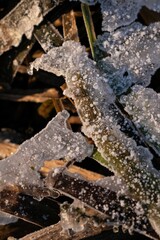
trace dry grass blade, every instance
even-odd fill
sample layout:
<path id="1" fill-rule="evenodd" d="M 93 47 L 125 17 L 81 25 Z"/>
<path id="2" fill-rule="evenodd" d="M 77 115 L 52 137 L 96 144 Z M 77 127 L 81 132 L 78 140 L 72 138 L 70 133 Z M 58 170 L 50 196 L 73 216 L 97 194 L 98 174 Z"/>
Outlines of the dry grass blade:
<path id="1" fill-rule="evenodd" d="M 10 156 L 11 154 L 15 153 L 18 147 L 18 144 L 10 143 L 11 142 L 7 142 L 3 141 L 5 142 L 0 142 L 0 159 L 3 159 Z"/>
<path id="2" fill-rule="evenodd" d="M 93 222 L 92 221 L 87 224 L 87 228 L 84 230 L 80 232 L 75 233 L 72 235 L 67 234 L 67 232 L 63 232 L 63 230 L 61 222 L 38 231 L 25 236 L 25 237 L 18 239 L 21 240 L 63 240 L 80 240 L 87 237 L 92 236 L 94 236 L 102 232 L 111 228 L 106 225 L 102 224 L 100 224 L 96 227 L 93 226 Z M 10 238 L 7 240 L 14 240 L 14 238 Z"/>
<path id="3" fill-rule="evenodd" d="M 34 25 L 38 25 L 43 19 L 43 16 L 48 13 L 49 9 L 50 10 L 57 5 L 57 2 L 52 1 L 48 0 L 44 2 L 39 0 L 38 1 L 30 0 L 22 0 L 11 12 L 0 21 L 1 32 L 0 51 L 2 53 L 8 50 L 13 46 L 18 46 L 20 42 L 23 35 L 24 34 L 28 37 L 26 38 L 31 38 L 32 33 L 34 26 Z M 26 11 L 28 11 L 27 16 L 26 15 Z"/>
<path id="4" fill-rule="evenodd" d="M 1 100 L 6 100 L 20 102 L 31 102 L 42 103 L 46 101 L 47 100 L 53 99 L 55 98 L 59 98 L 60 96 L 59 92 L 55 88 L 51 88 L 49 89 L 43 90 L 43 93 L 42 90 L 23 90 L 23 91 L 16 89 L 6 92 L 1 92 L 0 97 Z"/>
<path id="5" fill-rule="evenodd" d="M 79 41 L 78 30 L 76 23 L 76 20 L 74 11 L 72 9 L 72 11 L 63 15 L 62 18 L 63 31 L 64 39 L 66 40 L 70 40 Z"/>
<path id="6" fill-rule="evenodd" d="M 49 51 L 52 47 L 57 46 L 58 46 L 62 45 L 63 41 L 63 38 L 59 32 L 54 26 L 52 23 L 48 22 L 36 28 L 34 32 L 34 35 L 37 40 L 38 41 L 45 52 Z"/>
<path id="7" fill-rule="evenodd" d="M 73 165 L 68 168 L 68 173 L 75 173 L 79 174 L 86 179 L 90 181 L 95 181 L 99 179 L 102 179 L 104 176 L 100 174 L 84 169 Z M 54 160 L 50 161 L 46 161 L 44 162 L 44 166 L 42 167 L 40 171 L 43 174 L 41 175 L 47 176 L 49 172 L 55 168 L 60 167 L 64 167 L 66 163 L 66 161 L 60 160 Z"/>

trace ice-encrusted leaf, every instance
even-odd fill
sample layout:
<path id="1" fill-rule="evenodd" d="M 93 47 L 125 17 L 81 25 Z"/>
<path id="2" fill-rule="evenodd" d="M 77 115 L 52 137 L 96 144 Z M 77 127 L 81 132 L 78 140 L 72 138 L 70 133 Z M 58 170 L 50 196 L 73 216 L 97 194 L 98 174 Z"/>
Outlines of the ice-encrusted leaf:
<path id="1" fill-rule="evenodd" d="M 138 14 L 142 6 L 146 6 L 152 10 L 160 12 L 160 4 L 159 0 L 152 0 L 154 1 L 148 0 L 129 0 L 131 1 L 125 0 L 98 0 L 98 1 L 101 5 L 101 11 L 103 16 L 102 29 L 104 31 L 106 31 L 111 32 L 120 27 L 129 25 L 131 23 L 136 20 Z"/>
<path id="2" fill-rule="evenodd" d="M 18 46 L 20 42 L 23 35 L 24 33 L 28 39 L 30 39 L 35 25 L 37 25 L 43 20 L 43 16 L 50 10 L 57 5 L 59 1 L 54 1 L 48 0 L 44 1 L 40 0 L 21 0 L 9 14 L 8 14 L 1 20 L 0 21 L 0 54 L 8 50 L 13 46 Z"/>
<path id="3" fill-rule="evenodd" d="M 142 5 L 144 5 L 150 9 L 155 11 L 158 12 L 160 11 L 160 1 L 158 0 L 142 0 Z"/>
<path id="4" fill-rule="evenodd" d="M 83 136 L 79 133 L 75 133 L 68 129 L 66 125 L 66 120 L 69 116 L 67 110 L 57 114 L 57 116 L 51 120 L 48 124 L 44 129 L 29 140 L 25 141 L 19 148 L 17 152 L 12 156 L 0 161 L 0 191 L 7 185 L 17 185 L 23 187 L 31 185 L 32 186 L 37 185 L 41 186 L 42 182 L 40 178 L 39 170 L 43 164 L 45 160 L 57 159 L 64 158 L 68 160 L 76 159 L 79 160 L 83 160 L 84 158 L 92 153 L 92 145 L 88 144 Z"/>
<path id="5" fill-rule="evenodd" d="M 38 59 L 32 64 L 32 68 L 41 68 L 59 75 L 64 75 L 65 77 L 68 88 L 65 92 L 66 95 L 73 98 L 76 107 L 83 124 L 83 132 L 89 137 L 93 139 L 99 151 L 106 161 L 106 166 L 118 176 L 120 176 L 129 189 L 133 199 L 138 200 L 147 206 L 149 214 L 154 218 L 155 224 L 158 227 L 160 216 L 160 208 L 159 204 L 160 192 L 160 175 L 153 167 L 150 160 L 152 156 L 148 150 L 141 146 L 137 146 L 134 140 L 127 137 L 120 131 L 120 127 L 114 119 L 110 106 L 114 101 L 115 99 L 107 83 L 104 85 L 104 79 L 101 75 L 94 62 L 88 58 L 84 48 L 78 43 L 71 41 L 63 43 L 62 47 L 52 49 L 40 59 Z M 104 107 L 104 101 L 106 104 L 105 113 L 102 109 L 102 104 Z"/>
<path id="6" fill-rule="evenodd" d="M 139 11 L 141 7 L 141 1 L 135 0 L 127 1 L 129 0 L 98 0 L 98 1 L 101 5 L 101 10 L 103 17 L 102 30 L 105 31 L 111 32 L 117 28 L 121 26 L 129 25 L 129 24 L 135 20 Z"/>
<path id="7" fill-rule="evenodd" d="M 147 88 L 137 85 L 135 85 L 132 89 L 131 93 L 127 95 L 125 95 L 121 97 L 121 103 L 124 104 L 125 108 L 129 115 L 131 115 L 134 122 L 138 129 L 140 129 L 142 133 L 143 133 L 145 137 L 147 142 L 153 147 L 156 152 L 160 155 L 160 95 L 156 93 L 153 89 Z"/>
<path id="8" fill-rule="evenodd" d="M 103 68 L 109 80 L 110 85 L 115 89 L 115 93 L 121 93 L 123 90 L 123 88 L 126 84 L 126 89 L 130 85 L 135 82 L 144 86 L 146 86 L 150 83 L 151 77 L 154 73 L 160 66 L 159 58 L 160 54 L 160 22 L 149 25 L 151 26 L 144 26 L 138 23 L 134 23 L 129 26 L 121 28 L 112 33 L 105 33 L 101 36 L 99 36 L 99 47 L 108 53 L 108 56 L 101 61 L 102 68 Z M 117 88 L 113 85 L 116 81 Z M 115 79 L 118 77 L 118 80 Z"/>

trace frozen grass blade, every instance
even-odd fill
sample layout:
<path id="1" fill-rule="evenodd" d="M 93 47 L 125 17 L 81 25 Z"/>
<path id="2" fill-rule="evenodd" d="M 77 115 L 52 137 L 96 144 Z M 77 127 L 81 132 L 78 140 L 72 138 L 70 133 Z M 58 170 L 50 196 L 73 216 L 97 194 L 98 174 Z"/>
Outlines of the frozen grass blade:
<path id="1" fill-rule="evenodd" d="M 65 92 L 65 94 L 73 99 L 83 125 L 83 132 L 89 137 L 93 139 L 98 150 L 106 161 L 105 167 L 106 166 L 124 181 L 129 190 L 129 195 L 135 200 L 139 201 L 147 206 L 148 210 L 148 215 L 153 227 L 158 234 L 160 234 L 160 208 L 159 204 L 160 194 L 160 174 L 152 167 L 151 160 L 152 156 L 149 151 L 149 150 L 141 146 L 137 146 L 134 140 L 127 137 L 121 132 L 118 124 L 114 120 L 111 106 L 115 101 L 115 97 L 106 82 L 104 85 L 105 80 L 96 67 L 95 62 L 88 58 L 86 51 L 80 44 L 72 41 L 69 41 L 64 43 L 62 47 L 52 49 L 52 50 L 35 61 L 32 66 L 37 69 L 42 68 L 42 69 L 56 74 L 65 76 L 68 88 Z M 102 109 L 102 106 L 105 106 L 105 113 Z"/>

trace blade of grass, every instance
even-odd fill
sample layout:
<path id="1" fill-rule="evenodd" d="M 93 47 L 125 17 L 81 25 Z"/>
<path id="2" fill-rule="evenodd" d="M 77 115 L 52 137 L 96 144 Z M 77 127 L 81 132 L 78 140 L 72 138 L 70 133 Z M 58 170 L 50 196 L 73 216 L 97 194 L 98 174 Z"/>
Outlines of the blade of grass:
<path id="1" fill-rule="evenodd" d="M 93 59 L 95 59 L 95 56 L 94 43 L 96 39 L 96 35 L 95 33 L 94 26 L 90 10 L 89 6 L 87 4 L 81 3 L 81 7 L 84 21 L 87 34 L 90 46 Z"/>

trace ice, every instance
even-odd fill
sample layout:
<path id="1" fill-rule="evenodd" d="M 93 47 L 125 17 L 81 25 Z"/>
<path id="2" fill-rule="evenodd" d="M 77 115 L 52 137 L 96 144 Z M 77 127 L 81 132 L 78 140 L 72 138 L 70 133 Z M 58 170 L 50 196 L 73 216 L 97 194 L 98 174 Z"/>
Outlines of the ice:
<path id="1" fill-rule="evenodd" d="M 34 25 L 37 25 L 43 20 L 42 11 L 40 7 L 40 0 L 30 0 L 32 1 L 23 0 L 6 16 L 0 21 L 0 34 L 1 38 L 0 43 L 0 52 L 6 51 L 7 50 L 12 46 L 18 46 L 21 40 L 23 34 L 25 34 L 27 38 L 31 38 L 32 33 Z"/>
<path id="2" fill-rule="evenodd" d="M 159 60 L 160 52 L 160 33 L 159 35 L 160 27 L 160 22 L 154 23 L 149 26 L 144 26 L 139 23 L 134 23 L 126 27 L 121 28 L 112 33 L 105 33 L 98 38 L 99 47 L 108 53 L 109 56 L 105 58 L 101 61 L 102 68 L 104 69 L 107 76 L 108 76 L 110 85 L 113 86 L 116 82 L 117 86 L 114 91 L 117 93 L 121 93 L 124 85 L 126 85 L 125 89 L 126 88 L 133 83 L 137 83 L 146 86 L 150 84 L 151 77 L 160 66 Z M 116 79 L 118 75 L 118 81 Z"/>
<path id="3" fill-rule="evenodd" d="M 122 96 L 121 99 L 121 103 L 124 104 L 125 108 L 129 115 L 131 115 L 134 122 L 137 128 L 141 130 L 141 131 L 144 135 L 149 145 L 160 155 L 160 102 L 160 94 L 157 94 L 153 89 L 147 88 L 137 85 L 135 85 L 132 89 L 131 93 L 127 95 Z"/>
<path id="4" fill-rule="evenodd" d="M 142 3 L 143 4 L 150 9 L 158 12 L 160 11 L 160 1 L 158 0 L 143 0 Z"/>
<path id="5" fill-rule="evenodd" d="M 66 125 L 66 120 L 69 116 L 68 111 L 63 111 L 50 121 L 46 127 L 39 133 L 29 140 L 25 141 L 19 148 L 17 152 L 12 156 L 0 161 L 0 170 L 1 168 L 0 176 L 0 180 L 1 184 L 0 189 L 1 190 L 7 185 L 16 185 L 20 186 L 24 188 L 29 185 L 34 186 L 38 185 L 41 186 L 42 182 L 40 178 L 39 170 L 43 164 L 44 160 L 59 159 L 64 158 L 67 160 L 71 160 L 73 159 L 78 160 L 82 160 L 88 156 L 92 153 L 92 145 L 88 144 L 84 138 L 81 133 L 75 133 L 68 129 Z"/>
<path id="6" fill-rule="evenodd" d="M 37 0 L 21 0 L 15 7 L 12 11 L 11 11 L 1 20 L 0 21 L 0 54 L 8 50 L 13 46 L 17 47 L 19 44 L 23 35 L 24 35 L 29 39 L 31 39 L 32 34 L 34 27 L 34 26 L 39 25 L 39 24 L 43 19 L 44 15 L 45 15 L 54 7 L 59 4 L 59 1 L 45 0 L 47 1 Z"/>
<path id="7" fill-rule="evenodd" d="M 102 128 L 103 120 L 107 122 L 107 130 L 111 133 L 103 139 L 102 143 L 107 141 L 113 143 L 109 151 L 107 158 L 109 162 L 113 162 L 111 160 L 110 154 L 116 159 L 120 153 L 116 149 L 121 145 L 121 150 L 123 154 L 127 146 L 128 152 L 130 149 L 130 159 L 135 158 L 143 157 L 144 154 L 147 160 L 152 158 L 152 156 L 147 149 L 140 149 L 133 140 L 126 137 L 119 129 L 120 128 L 116 123 L 112 114 L 112 109 L 109 108 L 110 104 L 114 102 L 114 96 L 110 88 L 106 82 L 104 85 L 104 78 L 100 74 L 94 62 L 88 58 L 84 48 L 78 43 L 71 41 L 69 41 L 64 43 L 62 47 L 54 48 L 33 63 L 32 64 L 31 68 L 42 69 L 59 75 L 64 75 L 66 78 L 68 88 L 65 92 L 66 95 L 73 98 L 75 100 L 76 106 L 83 123 L 83 130 L 87 136 L 92 137 L 95 141 L 96 144 L 101 138 L 102 140 L 103 126 Z M 91 104 L 81 105 L 88 95 L 92 100 Z M 90 122 L 91 115 L 97 115 L 97 110 L 96 107 L 101 111 L 93 122 Z M 102 105 L 103 107 L 106 102 L 105 111 L 102 110 Z M 88 112 L 88 108 L 92 109 L 92 113 Z M 112 163 L 108 166 L 113 170 L 111 166 Z M 125 164 L 125 159 L 123 161 Z M 147 155 L 148 159 L 146 157 Z"/>
<path id="8" fill-rule="evenodd" d="M 117 28 L 121 26 L 129 25 L 132 22 L 137 18 L 137 15 L 141 7 L 141 0 L 130 0 L 132 1 L 124 0 L 98 0 L 98 1 L 101 5 L 101 10 L 103 17 L 102 30 L 105 31 L 111 32 L 115 30 Z"/>
<path id="9" fill-rule="evenodd" d="M 87 80 L 85 84 L 86 89 L 91 87 L 92 85 L 97 95 L 96 99 L 94 99 L 95 103 L 101 101 L 102 106 L 105 100 L 109 103 L 115 98 L 112 93 L 112 91 L 108 84 L 106 83 L 106 79 L 102 76 L 98 68 L 95 67 L 96 63 L 90 59 L 89 59 L 84 47 L 83 48 L 80 44 L 73 41 L 64 42 L 62 47 L 56 47 L 52 49 L 46 54 L 42 55 L 42 57 L 35 60 L 31 65 L 29 73 L 32 74 L 34 68 L 37 70 L 41 68 L 46 71 L 53 73 L 59 76 L 63 75 L 67 77 L 67 78 L 71 78 L 74 83 L 75 87 L 74 89 L 77 96 L 81 96 L 82 92 L 76 87 L 76 83 L 77 79 L 82 77 Z M 67 95 L 72 96 L 72 91 L 67 91 Z M 94 77 L 94 83 L 91 81 Z M 101 95 L 103 95 L 103 99 L 100 98 Z M 76 72 L 78 74 L 73 74 Z"/>
<path id="10" fill-rule="evenodd" d="M 151 9 L 155 11 L 160 11 L 160 4 L 159 0 L 152 0 L 154 1 L 148 0 L 129 0 L 131 1 L 125 0 L 98 0 L 98 1 L 101 5 L 101 11 L 103 16 L 102 29 L 104 31 L 106 31 L 111 32 L 120 27 L 129 25 L 130 24 L 135 21 L 139 12 L 142 7 L 142 6 L 146 6 Z"/>
<path id="11" fill-rule="evenodd" d="M 40 58 L 35 60 L 32 64 L 31 68 L 42 69 L 65 77 L 67 85 L 67 89 L 64 93 L 73 99 L 77 110 L 81 119 L 83 126 L 82 130 L 85 135 L 93 139 L 97 149 L 105 160 L 103 164 L 108 168 L 115 173 L 115 175 L 121 178 L 128 189 L 133 199 L 138 200 L 153 210 L 159 210 L 158 200 L 160 197 L 160 173 L 154 169 L 151 163 L 152 154 L 150 153 L 148 149 L 141 146 L 137 146 L 135 141 L 132 139 L 127 137 L 120 129 L 120 127 L 115 120 L 111 105 L 114 105 L 115 97 L 108 84 L 106 79 L 101 74 L 94 61 L 88 58 L 84 48 L 78 42 L 68 41 L 63 43 L 62 47 L 54 48 Z M 139 34 L 142 31 L 138 24 Z M 103 110 L 103 106 L 105 106 L 105 111 Z M 137 24 L 133 26 L 137 28 Z M 146 37 L 148 38 L 145 30 Z"/>
<path id="12" fill-rule="evenodd" d="M 67 231 L 71 230 L 74 232 L 78 232 L 83 231 L 87 222 L 87 218 L 86 218 L 82 215 L 85 213 L 85 209 L 84 204 L 80 201 L 75 199 L 73 203 L 70 205 L 69 205 L 66 203 L 62 204 L 61 207 L 60 217 L 61 223 L 63 230 L 63 231 Z"/>

